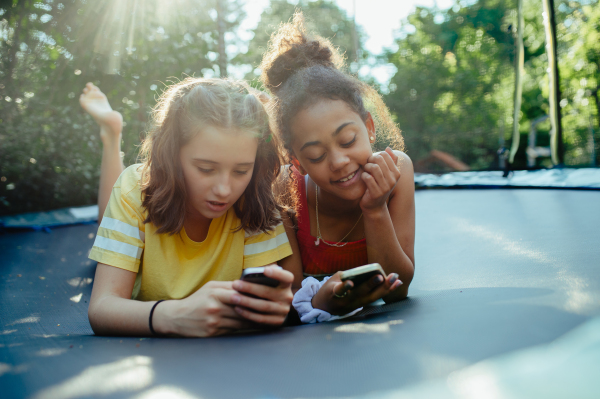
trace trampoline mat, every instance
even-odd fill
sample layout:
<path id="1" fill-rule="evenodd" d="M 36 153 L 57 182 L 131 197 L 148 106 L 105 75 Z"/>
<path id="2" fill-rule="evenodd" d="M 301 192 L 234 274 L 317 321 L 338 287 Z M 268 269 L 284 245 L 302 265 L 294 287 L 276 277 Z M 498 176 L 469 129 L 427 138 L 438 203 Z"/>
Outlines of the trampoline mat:
<path id="1" fill-rule="evenodd" d="M 416 387 L 435 386 L 452 374 L 484 360 L 557 342 L 600 314 L 600 191 L 508 189 L 500 190 L 417 190 L 416 273 L 407 299 L 395 304 L 367 308 L 358 316 L 335 322 L 284 328 L 270 332 L 205 339 L 94 337 L 86 317 L 96 263 L 86 259 L 96 231 L 96 225 L 78 225 L 45 231 L 23 231 L 0 235 L 0 390 L 3 398 L 24 397 L 47 398 L 110 397 L 241 398 L 398 397 Z"/>

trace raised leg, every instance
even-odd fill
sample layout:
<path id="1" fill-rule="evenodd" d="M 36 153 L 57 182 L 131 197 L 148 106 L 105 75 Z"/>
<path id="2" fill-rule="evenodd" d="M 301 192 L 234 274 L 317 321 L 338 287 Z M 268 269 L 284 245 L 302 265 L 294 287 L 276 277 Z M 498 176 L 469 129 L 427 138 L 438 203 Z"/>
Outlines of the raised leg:
<path id="1" fill-rule="evenodd" d="M 119 112 L 112 110 L 105 94 L 100 91 L 100 89 L 91 83 L 87 83 L 79 99 L 81 107 L 91 115 L 100 126 L 100 135 L 103 145 L 98 200 L 99 213 L 98 218 L 98 223 L 100 223 L 109 200 L 113 186 L 124 168 L 121 157 L 121 136 L 123 124 L 122 116 Z"/>

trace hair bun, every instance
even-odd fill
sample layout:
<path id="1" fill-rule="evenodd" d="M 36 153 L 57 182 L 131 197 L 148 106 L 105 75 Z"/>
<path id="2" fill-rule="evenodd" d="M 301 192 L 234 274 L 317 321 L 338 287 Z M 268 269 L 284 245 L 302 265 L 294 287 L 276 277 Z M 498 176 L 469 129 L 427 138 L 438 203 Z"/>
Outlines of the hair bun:
<path id="1" fill-rule="evenodd" d="M 296 11 L 293 17 L 293 21 L 282 25 L 271 37 L 267 51 L 264 56 L 260 67 L 262 71 L 262 81 L 270 91 L 275 92 L 295 73 L 300 69 L 317 65 L 333 68 L 342 68 L 344 64 L 343 58 L 329 40 L 318 36 L 310 35 L 306 32 L 304 17 L 300 11 Z"/>

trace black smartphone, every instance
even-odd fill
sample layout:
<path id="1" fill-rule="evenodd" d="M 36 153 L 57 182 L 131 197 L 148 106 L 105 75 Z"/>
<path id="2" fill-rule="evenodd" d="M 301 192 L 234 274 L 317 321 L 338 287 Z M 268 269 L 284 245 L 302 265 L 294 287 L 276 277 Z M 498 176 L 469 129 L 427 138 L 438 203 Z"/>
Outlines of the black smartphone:
<path id="1" fill-rule="evenodd" d="M 385 280 L 386 275 L 382 268 L 380 264 L 376 263 L 372 263 L 367 265 L 361 266 L 345 271 L 341 273 L 341 280 L 345 281 L 349 280 L 353 282 L 355 287 L 367 281 L 379 273 Z"/>
<path id="2" fill-rule="evenodd" d="M 241 280 L 252 283 L 264 285 L 271 287 L 275 287 L 279 285 L 280 282 L 278 280 L 268 277 L 264 275 L 264 267 L 255 267 L 251 268 L 244 269 L 242 275 Z"/>

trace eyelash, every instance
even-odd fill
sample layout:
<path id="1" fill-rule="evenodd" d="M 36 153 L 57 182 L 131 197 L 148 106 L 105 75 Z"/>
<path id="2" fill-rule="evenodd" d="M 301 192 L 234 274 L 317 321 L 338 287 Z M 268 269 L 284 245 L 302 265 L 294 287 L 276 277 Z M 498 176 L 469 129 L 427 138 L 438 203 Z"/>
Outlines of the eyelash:
<path id="1" fill-rule="evenodd" d="M 356 140 L 356 135 L 351 141 L 347 143 L 341 144 L 341 147 L 345 148 L 349 148 Z M 325 154 L 324 154 L 318 158 L 314 159 L 310 159 L 309 157 L 309 161 L 312 163 L 317 163 L 321 161 L 324 158 Z"/>
<path id="2" fill-rule="evenodd" d="M 322 155 L 318 158 L 314 159 L 308 158 L 311 163 L 317 163 L 319 162 L 324 158 L 325 154 Z"/>
<path id="3" fill-rule="evenodd" d="M 209 173 L 213 171 L 215 169 L 206 169 L 198 167 L 197 169 L 201 172 L 204 173 Z M 241 175 L 247 175 L 248 173 L 248 171 L 235 171 L 236 174 Z"/>
<path id="4" fill-rule="evenodd" d="M 356 135 L 350 142 L 343 144 L 341 144 L 342 147 L 347 148 L 351 146 L 356 140 Z"/>

